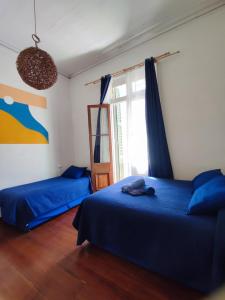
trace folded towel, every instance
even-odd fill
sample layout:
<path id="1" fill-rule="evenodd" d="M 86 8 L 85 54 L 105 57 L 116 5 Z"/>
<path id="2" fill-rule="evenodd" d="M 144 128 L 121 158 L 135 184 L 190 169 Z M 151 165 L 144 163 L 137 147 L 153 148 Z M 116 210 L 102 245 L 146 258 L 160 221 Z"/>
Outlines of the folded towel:
<path id="1" fill-rule="evenodd" d="M 152 187 L 145 184 L 145 180 L 142 178 L 139 179 L 129 184 L 122 186 L 121 190 L 123 193 L 127 193 L 133 196 L 143 195 L 147 195 L 152 196 L 155 194 L 155 189 Z"/>
<path id="2" fill-rule="evenodd" d="M 145 184 L 145 182 L 143 178 L 139 179 L 129 184 L 122 186 L 122 192 L 126 193 L 127 191 L 127 193 L 132 191 L 132 190 L 144 188 Z"/>
<path id="3" fill-rule="evenodd" d="M 147 195 L 152 196 L 155 194 L 155 189 L 152 187 L 146 185 L 142 188 L 137 189 L 133 189 L 133 190 L 126 192 L 133 196 L 143 195 Z"/>
<path id="4" fill-rule="evenodd" d="M 145 188 L 145 194 L 151 196 L 155 195 L 155 189 L 153 187 L 147 186 Z"/>

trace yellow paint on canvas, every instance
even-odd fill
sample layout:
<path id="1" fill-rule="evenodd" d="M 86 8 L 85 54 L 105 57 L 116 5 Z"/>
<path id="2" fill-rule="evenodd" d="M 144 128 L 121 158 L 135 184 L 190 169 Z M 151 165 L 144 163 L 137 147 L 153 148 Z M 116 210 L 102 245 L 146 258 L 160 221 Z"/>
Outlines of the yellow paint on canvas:
<path id="1" fill-rule="evenodd" d="M 9 114 L 3 111 L 0 111 L 0 144 L 47 144 L 48 142 L 44 136 L 38 132 L 34 131 L 35 130 L 28 129 L 25 127 L 13 117 Z"/>
<path id="2" fill-rule="evenodd" d="M 47 106 L 47 102 L 45 97 L 36 95 L 19 89 L 2 84 L 0 84 L 0 98 L 5 99 L 3 98 L 9 96 L 16 102 L 17 102 L 29 105 L 36 106 L 44 108 L 48 107 Z"/>

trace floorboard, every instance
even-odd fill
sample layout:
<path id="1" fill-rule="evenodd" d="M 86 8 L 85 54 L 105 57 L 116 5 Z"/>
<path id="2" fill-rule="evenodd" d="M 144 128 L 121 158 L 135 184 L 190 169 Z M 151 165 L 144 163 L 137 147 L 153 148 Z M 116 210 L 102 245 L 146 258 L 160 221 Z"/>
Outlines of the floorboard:
<path id="1" fill-rule="evenodd" d="M 65 300 L 112 300 L 120 299 L 161 300 L 194 300 L 201 299 L 203 295 L 197 291 L 189 289 L 175 282 L 143 269 L 133 264 L 112 255 L 88 243 L 79 247 L 75 246 L 76 232 L 71 224 L 77 209 L 74 209 L 42 225 L 28 233 L 23 234 L 0 221 L 0 300 L 52 300 Z"/>

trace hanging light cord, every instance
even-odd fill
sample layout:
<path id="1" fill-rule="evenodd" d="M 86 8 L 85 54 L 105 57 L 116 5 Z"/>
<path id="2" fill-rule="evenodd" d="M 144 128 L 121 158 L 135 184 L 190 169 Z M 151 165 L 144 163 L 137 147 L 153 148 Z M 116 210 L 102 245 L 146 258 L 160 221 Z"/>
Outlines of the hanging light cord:
<path id="1" fill-rule="evenodd" d="M 40 39 L 37 35 L 37 31 L 36 16 L 36 0 L 34 0 L 34 6 L 33 4 L 34 10 L 34 28 L 35 32 L 36 33 L 32 34 L 32 38 L 35 43 L 35 47 L 37 48 L 38 47 L 38 43 L 40 43 Z"/>
<path id="2" fill-rule="evenodd" d="M 37 29 L 36 22 L 36 1 L 34 0 L 34 24 L 35 32 L 35 36 L 37 34 L 37 30 L 35 29 Z"/>

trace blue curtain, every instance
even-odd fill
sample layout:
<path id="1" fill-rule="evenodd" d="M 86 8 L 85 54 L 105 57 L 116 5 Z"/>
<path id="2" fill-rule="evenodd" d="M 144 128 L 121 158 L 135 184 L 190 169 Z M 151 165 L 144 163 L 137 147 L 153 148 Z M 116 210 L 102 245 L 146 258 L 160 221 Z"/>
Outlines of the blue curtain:
<path id="1" fill-rule="evenodd" d="M 173 173 L 168 147 L 164 124 L 159 94 L 156 74 L 155 70 L 154 57 L 145 60 L 145 74 L 146 82 L 145 101 L 146 119 L 146 123 L 148 146 L 149 168 L 148 172 L 150 176 L 162 178 L 173 178 Z"/>
<path id="2" fill-rule="evenodd" d="M 99 108 L 97 120 L 96 135 L 95 145 L 94 152 L 94 162 L 96 163 L 100 163 L 100 150 L 101 144 L 100 146 L 101 140 L 101 136 L 100 138 L 101 132 L 101 108 Z M 108 90 L 109 84 L 111 79 L 111 75 L 106 75 L 101 78 L 101 82 L 100 99 L 100 104 L 103 104 L 106 94 Z"/>

